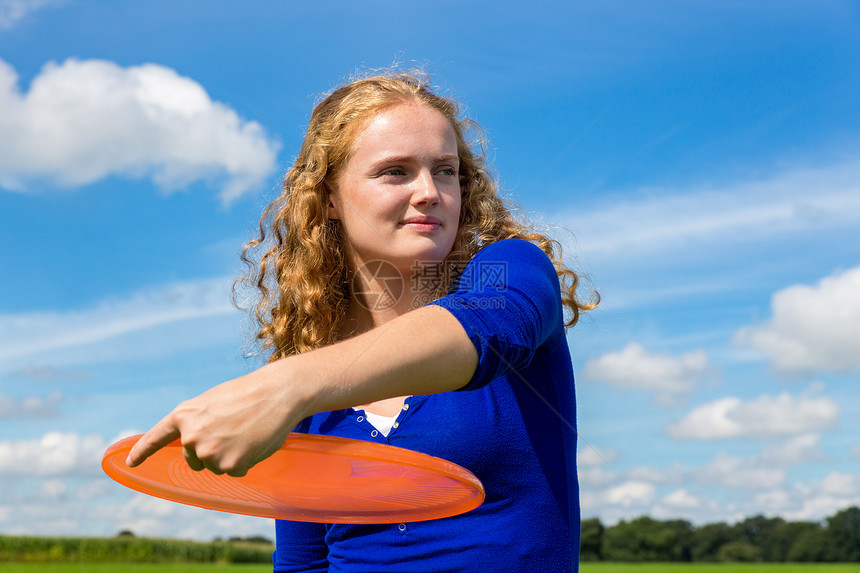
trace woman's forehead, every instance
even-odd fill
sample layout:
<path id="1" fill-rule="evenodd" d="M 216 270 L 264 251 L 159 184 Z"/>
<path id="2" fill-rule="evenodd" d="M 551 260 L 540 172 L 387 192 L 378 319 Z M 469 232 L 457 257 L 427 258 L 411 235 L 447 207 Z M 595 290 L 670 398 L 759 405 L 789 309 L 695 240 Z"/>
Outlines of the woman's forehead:
<path id="1" fill-rule="evenodd" d="M 439 111 L 429 106 L 410 102 L 388 107 L 373 115 L 357 134 L 353 142 L 350 155 L 361 154 L 383 155 L 410 152 L 426 153 L 445 155 L 457 154 L 457 138 L 451 122 Z"/>

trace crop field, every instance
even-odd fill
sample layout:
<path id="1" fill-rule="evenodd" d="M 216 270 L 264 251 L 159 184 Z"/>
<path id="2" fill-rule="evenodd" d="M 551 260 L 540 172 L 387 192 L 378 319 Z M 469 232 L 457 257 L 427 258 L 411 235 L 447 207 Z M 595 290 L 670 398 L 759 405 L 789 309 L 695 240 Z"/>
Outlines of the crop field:
<path id="1" fill-rule="evenodd" d="M 151 564 L 122 564 L 100 563 L 0 563 L 0 570 L 4 573 L 201 573 L 205 572 L 226 573 L 264 573 L 272 571 L 272 565 L 256 564 L 223 564 L 201 563 Z"/>

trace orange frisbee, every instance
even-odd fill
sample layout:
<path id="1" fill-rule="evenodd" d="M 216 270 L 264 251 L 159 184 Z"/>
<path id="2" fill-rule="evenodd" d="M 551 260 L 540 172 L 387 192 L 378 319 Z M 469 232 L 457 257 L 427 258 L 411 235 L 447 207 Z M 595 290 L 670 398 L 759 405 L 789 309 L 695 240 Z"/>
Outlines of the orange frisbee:
<path id="1" fill-rule="evenodd" d="M 323 523 L 392 523 L 430 520 L 464 513 L 480 506 L 485 496 L 482 484 L 472 473 L 458 465 L 426 454 L 378 443 L 336 437 L 291 433 L 285 443 L 276 453 L 254 466 L 242 477 L 218 475 L 208 470 L 194 471 L 186 463 L 180 441 L 175 441 L 156 452 L 139 466 L 132 468 L 124 464 L 128 454 L 141 435 L 133 436 L 120 440 L 108 448 L 102 460 L 102 468 L 109 477 L 130 488 L 156 497 L 203 508 L 261 517 Z"/>

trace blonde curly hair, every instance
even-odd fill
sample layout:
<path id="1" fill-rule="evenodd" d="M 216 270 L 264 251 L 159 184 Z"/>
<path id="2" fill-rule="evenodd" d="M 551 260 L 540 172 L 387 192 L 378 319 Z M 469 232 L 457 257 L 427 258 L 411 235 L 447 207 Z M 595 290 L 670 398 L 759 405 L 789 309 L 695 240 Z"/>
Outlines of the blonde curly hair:
<path id="1" fill-rule="evenodd" d="M 537 244 L 554 262 L 562 287 L 562 301 L 569 314 L 566 327 L 574 326 L 582 313 L 595 307 L 600 297 L 588 302 L 577 299 L 579 275 L 562 264 L 560 244 L 516 221 L 507 205 L 498 195 L 497 185 L 486 164 L 478 124 L 461 117 L 458 103 L 432 92 L 424 74 L 392 72 L 356 80 L 337 89 L 320 102 L 313 111 L 301 150 L 285 178 L 282 192 L 265 210 L 260 220 L 259 236 L 245 245 L 241 257 L 247 268 L 246 274 L 235 282 L 234 289 L 243 284 L 256 290 L 258 299 L 251 312 L 257 328 L 256 341 L 260 352 L 271 350 L 269 361 L 319 348 L 338 341 L 350 302 L 350 275 L 338 221 L 328 219 L 329 194 L 347 161 L 355 139 L 370 119 L 383 110 L 399 103 L 420 103 L 439 111 L 450 121 L 458 146 L 461 207 L 458 232 L 451 251 L 443 263 L 448 270 L 460 269 L 484 246 L 508 238 L 521 238 Z M 436 296 L 444 294 L 448 284 L 440 284 Z M 467 141 L 467 134 L 476 134 L 474 142 Z"/>

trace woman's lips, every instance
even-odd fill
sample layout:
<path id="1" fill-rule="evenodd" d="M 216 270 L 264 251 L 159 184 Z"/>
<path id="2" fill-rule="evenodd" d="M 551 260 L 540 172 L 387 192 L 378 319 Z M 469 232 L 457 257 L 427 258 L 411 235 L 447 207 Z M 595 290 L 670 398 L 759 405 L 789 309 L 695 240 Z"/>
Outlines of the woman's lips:
<path id="1" fill-rule="evenodd" d="M 438 218 L 432 217 L 413 217 L 402 220 L 401 224 L 403 226 L 417 231 L 428 232 L 433 231 L 442 226 L 442 222 Z"/>

